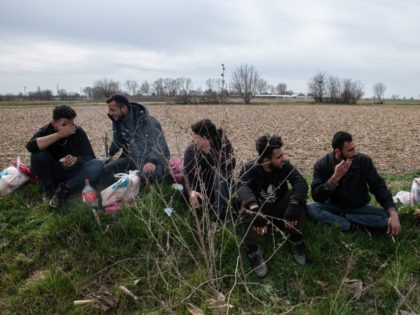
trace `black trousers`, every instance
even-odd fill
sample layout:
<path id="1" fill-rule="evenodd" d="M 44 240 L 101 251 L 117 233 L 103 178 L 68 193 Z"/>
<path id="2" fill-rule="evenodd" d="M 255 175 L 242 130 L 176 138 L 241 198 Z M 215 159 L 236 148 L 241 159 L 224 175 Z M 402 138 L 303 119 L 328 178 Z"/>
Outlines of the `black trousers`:
<path id="1" fill-rule="evenodd" d="M 305 218 L 306 208 L 306 204 L 303 204 L 300 211 L 295 214 L 297 218 L 297 225 L 291 229 L 286 229 L 284 225 L 284 217 L 287 207 L 290 202 L 290 197 L 291 193 L 290 191 L 284 195 L 282 199 L 273 204 L 266 204 L 261 207 L 260 214 L 266 217 L 267 221 L 290 235 L 290 240 L 293 242 L 298 242 L 302 240 L 303 236 L 303 226 Z M 257 235 L 253 228 L 256 219 L 259 215 L 248 210 L 242 209 L 240 213 L 240 218 L 239 222 L 242 227 L 243 236 L 246 247 L 250 249 L 255 248 L 256 245 Z"/>

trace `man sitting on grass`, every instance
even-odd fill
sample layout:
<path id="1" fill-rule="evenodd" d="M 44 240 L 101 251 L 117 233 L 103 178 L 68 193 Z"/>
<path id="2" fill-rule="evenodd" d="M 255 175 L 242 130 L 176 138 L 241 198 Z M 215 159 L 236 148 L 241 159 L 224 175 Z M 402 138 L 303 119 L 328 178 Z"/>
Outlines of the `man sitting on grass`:
<path id="1" fill-rule="evenodd" d="M 85 131 L 79 126 L 75 125 L 74 120 L 77 114 L 71 107 L 64 105 L 54 107 L 52 121 L 38 130 L 27 143 L 26 147 L 31 153 L 31 171 L 40 178 L 43 188 L 43 201 L 47 203 L 54 208 L 58 208 L 66 198 L 68 193 L 82 187 L 85 179 L 89 179 L 91 183 L 100 175 L 103 169 L 103 164 L 100 160 L 96 159 L 92 148 Z"/>
<path id="2" fill-rule="evenodd" d="M 367 238 L 371 238 L 371 231 L 367 228 L 374 228 L 385 231 L 392 237 L 400 233 L 400 223 L 396 207 L 391 194 L 384 181 L 377 172 L 370 157 L 356 151 L 356 145 L 351 135 L 343 131 L 339 131 L 332 137 L 332 151 L 316 162 L 314 169 L 312 187 L 312 197 L 315 202 L 308 205 L 308 213 L 316 219 L 326 223 L 338 225 L 342 231 L 362 231 Z M 369 205 L 371 199 L 369 191 L 373 194 L 382 208 Z"/>
<path id="3" fill-rule="evenodd" d="M 240 215 L 240 223 L 243 228 L 244 242 L 254 273 L 259 277 L 263 277 L 268 273 L 268 268 L 263 258 L 263 252 L 261 247 L 257 245 L 257 236 L 267 234 L 269 224 L 276 228 L 285 229 L 290 236 L 291 247 L 295 261 L 301 265 L 306 264 L 306 256 L 302 242 L 304 217 L 305 216 L 308 185 L 305 179 L 291 163 L 285 159 L 282 140 L 279 136 L 263 135 L 256 142 L 256 148 L 259 155 L 258 159 L 249 162 L 241 169 L 238 187 L 238 196 L 243 205 Z M 289 190 L 288 182 L 292 186 Z"/>

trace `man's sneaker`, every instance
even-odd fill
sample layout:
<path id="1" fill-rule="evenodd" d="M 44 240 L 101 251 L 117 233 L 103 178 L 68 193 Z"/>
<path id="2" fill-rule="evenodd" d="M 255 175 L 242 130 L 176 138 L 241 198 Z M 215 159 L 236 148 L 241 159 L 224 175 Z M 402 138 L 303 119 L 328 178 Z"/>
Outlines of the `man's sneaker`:
<path id="1" fill-rule="evenodd" d="M 263 258 L 263 252 L 262 248 L 258 247 L 258 248 L 255 252 L 247 254 L 254 272 L 258 277 L 262 278 L 266 276 L 268 272 L 268 268 Z"/>
<path id="2" fill-rule="evenodd" d="M 294 260 L 300 265 L 305 265 L 306 261 L 306 255 L 303 244 L 302 242 L 298 242 L 296 243 L 291 243 L 291 248 L 293 255 Z"/>
<path id="3" fill-rule="evenodd" d="M 42 199 L 43 203 L 48 204 L 52 198 L 54 194 L 54 190 L 51 188 L 44 188 L 42 194 Z"/>
<path id="4" fill-rule="evenodd" d="M 49 203 L 50 207 L 54 208 L 58 208 L 63 203 L 66 198 L 68 193 L 68 189 L 65 183 L 60 183 L 56 189 L 54 194 Z"/>

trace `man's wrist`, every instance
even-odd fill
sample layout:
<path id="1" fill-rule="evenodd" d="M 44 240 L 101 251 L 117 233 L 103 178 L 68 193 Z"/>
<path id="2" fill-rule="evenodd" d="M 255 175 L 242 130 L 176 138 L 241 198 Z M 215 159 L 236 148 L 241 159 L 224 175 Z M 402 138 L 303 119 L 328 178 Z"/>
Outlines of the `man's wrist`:
<path id="1" fill-rule="evenodd" d="M 398 212 L 396 208 L 392 207 L 388 209 L 387 212 L 390 217 L 393 216 L 398 215 Z"/>

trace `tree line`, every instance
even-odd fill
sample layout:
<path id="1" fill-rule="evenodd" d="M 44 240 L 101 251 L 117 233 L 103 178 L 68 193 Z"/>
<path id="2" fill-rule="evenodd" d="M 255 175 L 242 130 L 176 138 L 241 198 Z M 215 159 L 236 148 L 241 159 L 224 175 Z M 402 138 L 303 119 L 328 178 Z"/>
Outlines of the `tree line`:
<path id="1" fill-rule="evenodd" d="M 244 103 L 249 104 L 256 95 L 273 95 L 282 96 L 293 95 L 293 91 L 287 89 L 287 84 L 283 82 L 274 85 L 267 82 L 253 65 L 243 64 L 233 70 L 230 80 L 225 81 L 225 67 L 222 63 L 222 70 L 219 77 L 206 79 L 206 89 L 194 89 L 192 79 L 183 77 L 177 78 L 160 78 L 152 82 L 145 81 L 127 80 L 122 84 L 118 81 L 106 78 L 95 81 L 92 85 L 80 89 L 80 93 L 76 92 L 68 92 L 64 89 L 57 88 L 56 95 L 50 90 L 39 89 L 27 93 L 15 95 L 11 94 L 0 95 L 0 100 L 14 100 L 18 99 L 39 100 L 49 100 L 58 99 L 62 100 L 93 99 L 103 99 L 117 93 L 122 93 L 130 96 L 173 97 L 188 102 L 194 97 L 201 97 L 211 101 L 220 101 L 227 97 L 239 97 L 243 99 Z M 331 103 L 354 104 L 364 96 L 363 84 L 359 80 L 343 79 L 322 72 L 318 72 L 309 79 L 307 86 L 307 94 L 318 103 Z M 382 102 L 386 86 L 382 83 L 376 83 L 373 88 L 374 95 L 378 101 Z"/>

